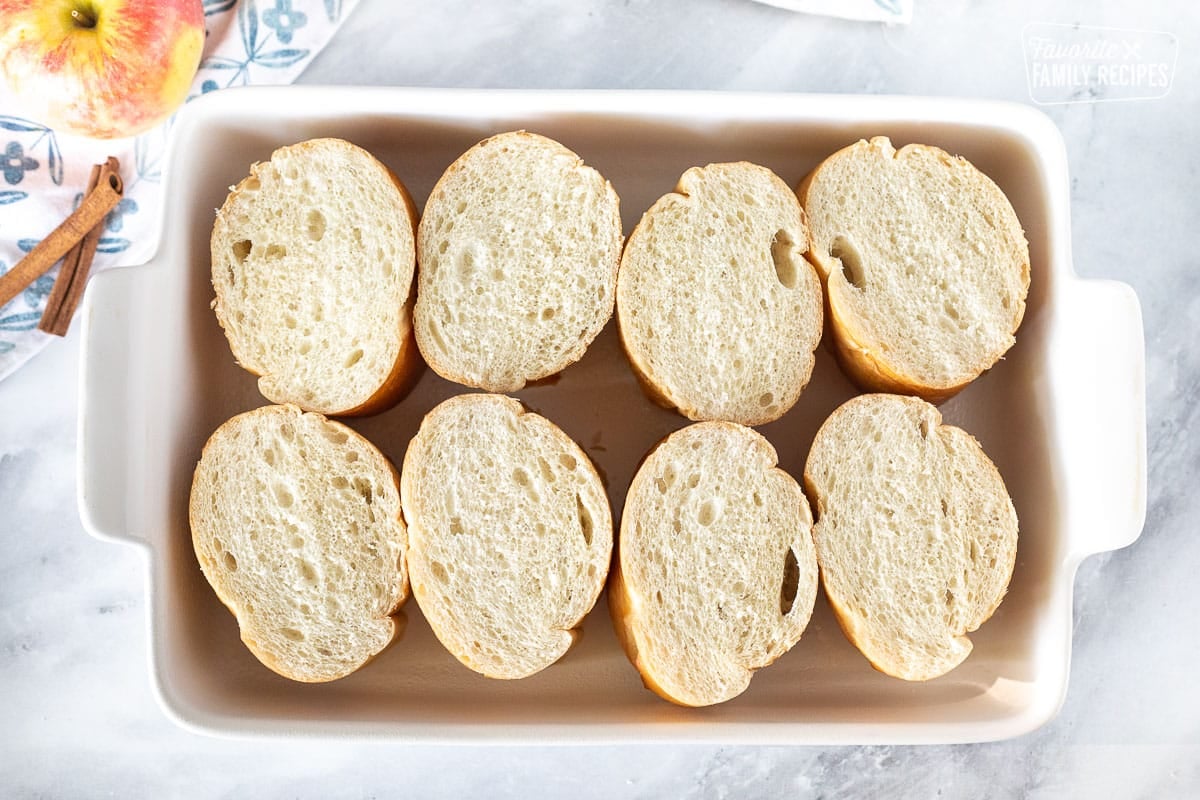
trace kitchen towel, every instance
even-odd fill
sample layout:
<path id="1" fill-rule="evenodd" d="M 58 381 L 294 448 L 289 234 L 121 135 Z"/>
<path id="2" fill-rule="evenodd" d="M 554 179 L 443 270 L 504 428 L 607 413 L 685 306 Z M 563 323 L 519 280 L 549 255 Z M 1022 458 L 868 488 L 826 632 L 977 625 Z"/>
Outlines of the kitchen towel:
<path id="1" fill-rule="evenodd" d="M 0 80 L 0 275 L 10 268 L 72 212 L 81 199 L 91 168 L 112 154 L 120 160 L 125 192 L 117 207 L 107 216 L 91 270 L 146 262 L 157 249 L 163 158 L 171 121 L 135 138 L 101 141 L 60 133 L 20 114 L 18 104 Z M 203 56 L 188 100 L 214 90 L 243 85 L 292 83 L 332 36 L 358 0 L 204 0 L 206 39 Z M 55 267 L 0 310 L 0 379 L 6 378 L 46 345 L 53 337 L 36 329 L 59 267 Z"/>

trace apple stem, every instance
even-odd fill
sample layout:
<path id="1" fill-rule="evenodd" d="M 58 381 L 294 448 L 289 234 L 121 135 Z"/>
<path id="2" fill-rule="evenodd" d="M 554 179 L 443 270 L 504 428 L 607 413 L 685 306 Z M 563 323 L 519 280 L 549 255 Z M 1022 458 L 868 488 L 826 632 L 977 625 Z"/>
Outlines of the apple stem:
<path id="1" fill-rule="evenodd" d="M 95 27 L 97 21 L 94 13 L 89 10 L 72 9 L 70 12 L 71 17 L 77 26 L 90 29 Z"/>

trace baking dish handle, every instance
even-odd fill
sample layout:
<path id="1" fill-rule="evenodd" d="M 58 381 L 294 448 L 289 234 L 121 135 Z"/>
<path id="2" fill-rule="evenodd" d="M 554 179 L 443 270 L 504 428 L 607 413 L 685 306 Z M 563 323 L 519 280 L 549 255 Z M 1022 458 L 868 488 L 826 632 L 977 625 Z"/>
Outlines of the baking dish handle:
<path id="1" fill-rule="evenodd" d="M 142 466 L 137 460 L 144 449 L 136 445 L 140 401 L 130 389 L 136 383 L 126 371 L 139 368 L 132 352 L 140 322 L 138 297 L 143 290 L 147 266 L 111 269 L 94 275 L 88 283 L 82 311 L 83 334 L 81 347 L 77 477 L 79 510 L 84 527 L 95 537 L 116 542 L 144 543 L 144 539 L 135 532 L 140 515 L 137 488 L 142 485 Z"/>
<path id="2" fill-rule="evenodd" d="M 1065 478 L 1070 496 L 1072 549 L 1078 557 L 1125 547 L 1137 539 L 1145 522 L 1147 469 L 1146 462 L 1145 370 L 1144 339 L 1140 305 L 1130 285 L 1110 280 L 1075 280 L 1066 294 L 1066 335 L 1069 344 L 1056 368 L 1064 396 L 1063 408 L 1070 409 L 1061 420 Z"/>

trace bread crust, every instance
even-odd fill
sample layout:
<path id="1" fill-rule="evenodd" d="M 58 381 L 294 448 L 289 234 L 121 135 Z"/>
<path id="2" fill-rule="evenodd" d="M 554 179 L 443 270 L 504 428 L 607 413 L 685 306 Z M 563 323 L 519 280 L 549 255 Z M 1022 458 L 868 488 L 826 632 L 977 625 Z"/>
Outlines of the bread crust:
<path id="1" fill-rule="evenodd" d="M 823 283 L 826 313 L 837 359 L 843 371 L 862 391 L 916 395 L 929 402 L 939 404 L 953 397 L 994 365 L 1007 351 L 1007 347 L 989 354 L 976 369 L 953 380 L 939 382 L 904 373 L 888 361 L 887 355 L 873 350 L 866 344 L 869 338 L 862 324 L 849 314 L 842 294 L 849 289 L 835 262 L 826 261 L 811 226 L 809 230 L 810 241 L 805 256 L 812 263 Z M 887 137 L 878 136 L 868 140 L 860 140 L 839 150 L 825 159 L 801 180 L 796 190 L 801 205 L 810 216 L 812 186 L 838 159 L 853 157 L 864 146 L 881 150 L 895 160 L 902 160 L 910 153 L 925 151 L 944 161 L 948 159 L 969 163 L 960 158 L 956 159 L 937 147 L 919 144 L 908 144 L 895 151 Z M 1028 248 L 1019 222 L 1014 213 L 999 220 L 1010 240 L 1024 244 L 1024 260 L 1019 266 L 1022 274 L 1023 291 L 1009 333 L 1015 335 L 1023 319 L 1030 272 Z M 987 176 L 979 173 L 1008 204 L 1008 200 Z"/>
<path id="2" fill-rule="evenodd" d="M 305 410 L 332 416 L 354 417 L 372 415 L 388 409 L 400 401 L 416 385 L 425 367 L 417 346 L 413 327 L 413 310 L 416 298 L 416 237 L 419 215 L 416 205 L 403 182 L 388 166 L 360 147 L 342 139 L 327 137 L 302 141 L 276 149 L 268 161 L 283 151 L 300 152 L 314 150 L 331 145 L 349 148 L 367 155 L 395 187 L 400 195 L 404 216 L 413 241 L 413 274 L 396 336 L 400 343 L 391 368 L 376 390 L 359 404 L 349 408 L 318 407 L 294 397 L 280 398 L 267 396 L 259 380 L 258 388 L 265 398 L 274 403 L 292 404 Z M 224 313 L 224 285 L 212 279 L 215 297 L 211 304 L 220 327 L 225 332 L 236 362 L 243 369 L 261 379 L 265 373 L 249 365 L 230 334 L 229 325 Z M 257 170 L 260 164 L 255 163 L 249 174 L 233 187 L 217 215 L 219 220 L 226 207 L 237 203 L 249 187 L 258 183 Z M 222 228 L 215 224 L 210 236 L 210 247 L 214 253 L 220 243 Z"/>

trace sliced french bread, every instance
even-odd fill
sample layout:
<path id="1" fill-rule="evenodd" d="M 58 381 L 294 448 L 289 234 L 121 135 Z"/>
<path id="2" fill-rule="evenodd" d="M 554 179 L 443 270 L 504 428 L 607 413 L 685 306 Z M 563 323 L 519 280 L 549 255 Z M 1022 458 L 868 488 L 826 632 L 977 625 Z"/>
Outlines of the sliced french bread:
<path id="1" fill-rule="evenodd" d="M 996 184 L 969 162 L 930 145 L 908 145 L 896 151 L 885 136 L 847 146 L 825 160 L 802 183 L 797 191 L 808 218 L 811 241 L 809 256 L 823 275 L 834 343 L 845 372 L 865 390 L 915 394 L 935 403 L 947 399 L 994 365 L 1014 343 L 1014 335 L 1023 318 L 1030 277 L 1028 244 L 1012 205 Z"/>
<path id="2" fill-rule="evenodd" d="M 407 534 L 401 511 L 396 471 L 387 459 L 369 442 L 348 427 L 292 406 L 267 406 L 235 416 L 217 429 L 207 442 L 194 475 L 188 507 L 193 544 L 201 569 L 222 602 L 236 615 L 243 642 L 263 664 L 283 676 L 302 682 L 330 681 L 348 675 L 386 647 L 396 635 L 397 622 L 393 617 L 409 594 L 405 560 Z"/>
<path id="3" fill-rule="evenodd" d="M 941 676 L 961 663 L 973 649 L 967 633 L 975 630 L 995 612 L 1005 594 L 1015 565 L 1018 533 L 1017 516 L 1001 476 L 975 439 L 959 428 L 943 424 L 938 410 L 920 398 L 870 393 L 853 398 L 835 410 L 818 431 L 805 466 L 804 483 L 817 512 L 814 534 L 824 590 L 845 634 L 881 673 L 919 682 Z"/>
<path id="4" fill-rule="evenodd" d="M 327 414 L 352 415 L 380 412 L 399 400 L 419 375 L 421 364 L 412 329 L 416 209 L 401 181 L 368 152 L 341 139 L 309 140 L 275 150 L 269 161 L 252 165 L 250 175 L 233 188 L 217 214 L 211 238 L 212 280 L 216 295 L 213 307 L 238 363 L 259 377 L 258 389 L 269 400 Z"/>
<path id="5" fill-rule="evenodd" d="M 647 687 L 670 701 L 687 706 L 706 706 L 729 700 L 746 690 L 755 671 L 773 662 L 798 642 L 811 616 L 818 582 L 809 505 L 797 482 L 777 466 L 777 455 L 767 440 L 749 428 L 727 422 L 703 422 L 672 433 L 649 454 L 634 477 L 625 502 L 618 544 L 618 561 L 607 594 L 617 636 Z"/>
<path id="6" fill-rule="evenodd" d="M 549 420 L 525 410 L 517 400 L 498 395 L 468 394 L 447 399 L 427 414 L 405 455 L 400 486 L 410 531 L 408 561 L 415 598 L 439 641 L 467 667 L 493 678 L 513 679 L 530 676 L 562 658 L 578 635 L 576 630 L 599 596 L 608 572 L 612 547 L 612 516 L 600 478 L 583 450 Z"/>
<path id="7" fill-rule="evenodd" d="M 808 246 L 808 230 L 794 192 L 777 175 L 762 166 L 741 162 L 690 168 L 681 177 L 674 192 L 664 195 L 646 212 L 630 236 L 621 261 L 617 292 L 617 310 L 622 342 L 633 369 L 652 398 L 694 420 L 727 420 L 753 426 L 777 419 L 793 406 L 810 377 L 823 327 L 821 279 L 803 256 Z"/>
<path id="8" fill-rule="evenodd" d="M 428 199 L 418 231 L 419 287 L 415 316 L 417 342 L 426 361 L 442 378 L 494 392 L 514 392 L 530 382 L 555 374 L 579 359 L 613 313 L 615 282 L 622 241 L 618 196 L 606 180 L 571 150 L 544 136 L 520 131 L 498 134 L 475 145 L 445 170 Z"/>

